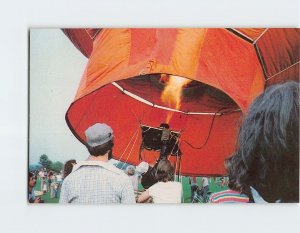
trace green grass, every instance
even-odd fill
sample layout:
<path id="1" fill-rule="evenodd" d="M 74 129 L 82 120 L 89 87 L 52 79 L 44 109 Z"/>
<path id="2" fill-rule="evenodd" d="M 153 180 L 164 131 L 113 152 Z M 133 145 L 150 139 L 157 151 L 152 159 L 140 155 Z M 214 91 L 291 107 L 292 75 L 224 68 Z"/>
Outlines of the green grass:
<path id="1" fill-rule="evenodd" d="M 191 191 L 188 177 L 185 177 L 183 176 L 181 181 L 183 186 L 183 203 L 191 203 Z M 209 181 L 209 191 L 213 193 L 216 192 L 228 189 L 228 187 L 226 186 L 222 187 L 217 183 L 220 182 L 220 178 L 217 178 L 217 182 L 214 181 L 213 178 L 210 178 Z M 51 198 L 50 195 L 50 190 L 49 189 L 46 193 L 40 197 L 46 202 L 44 203 L 57 203 L 59 202 L 59 198 Z M 41 189 L 41 181 L 42 180 L 38 179 L 35 188 L 35 190 L 40 191 Z M 201 179 L 199 176 L 197 179 L 199 185 L 200 185 Z M 138 189 L 141 190 L 143 189 L 140 183 Z"/>
<path id="2" fill-rule="evenodd" d="M 189 178 L 184 176 L 183 176 L 181 180 L 181 181 L 183 188 L 183 198 L 182 202 L 185 203 L 191 203 L 191 188 L 189 182 Z M 219 176 L 215 182 L 213 178 L 210 178 L 209 181 L 209 191 L 213 193 L 216 192 L 222 191 L 228 189 L 227 185 L 223 187 L 219 185 L 220 180 Z M 198 177 L 197 180 L 198 185 L 200 186 L 202 177 Z"/>
<path id="3" fill-rule="evenodd" d="M 181 183 L 182 183 L 183 194 L 183 198 L 182 202 L 185 203 L 191 203 L 191 190 L 188 177 L 182 177 Z"/>
<path id="4" fill-rule="evenodd" d="M 44 200 L 45 203 L 57 203 L 59 202 L 59 198 L 51 198 L 50 195 L 50 190 L 47 190 L 47 192 L 41 196 L 41 199 Z M 41 191 L 41 181 L 38 177 L 37 182 L 35 188 L 36 191 Z"/>

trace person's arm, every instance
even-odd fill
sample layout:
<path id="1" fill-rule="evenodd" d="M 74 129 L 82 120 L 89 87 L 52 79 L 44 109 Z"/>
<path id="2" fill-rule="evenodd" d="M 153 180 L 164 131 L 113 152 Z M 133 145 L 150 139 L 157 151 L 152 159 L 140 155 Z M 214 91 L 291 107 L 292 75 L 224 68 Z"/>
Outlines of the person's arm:
<path id="1" fill-rule="evenodd" d="M 147 202 L 147 200 L 151 197 L 149 193 L 149 190 L 144 191 L 140 196 L 139 196 L 137 201 L 138 203 L 142 203 Z"/>

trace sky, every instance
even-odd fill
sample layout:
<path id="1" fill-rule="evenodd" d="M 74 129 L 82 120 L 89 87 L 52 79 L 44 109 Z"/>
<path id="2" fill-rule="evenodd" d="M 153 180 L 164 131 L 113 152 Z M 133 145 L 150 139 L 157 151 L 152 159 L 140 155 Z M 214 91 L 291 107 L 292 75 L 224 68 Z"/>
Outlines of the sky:
<path id="1" fill-rule="evenodd" d="M 87 59 L 81 53 L 64 34 L 60 29 L 30 29 L 30 70 L 29 85 L 30 101 L 29 118 L 30 122 L 29 131 L 29 164 L 38 163 L 39 158 L 42 154 L 46 154 L 52 162 L 59 161 L 64 162 L 70 159 L 84 160 L 88 155 L 86 148 L 79 142 L 69 129 L 65 120 L 65 114 L 68 108 L 74 99 L 83 72 L 87 63 Z"/>

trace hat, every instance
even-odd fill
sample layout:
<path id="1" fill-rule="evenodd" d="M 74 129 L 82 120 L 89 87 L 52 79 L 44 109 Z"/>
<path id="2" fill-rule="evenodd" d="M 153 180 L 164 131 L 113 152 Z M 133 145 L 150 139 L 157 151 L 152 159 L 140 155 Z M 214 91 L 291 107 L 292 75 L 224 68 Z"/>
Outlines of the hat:
<path id="1" fill-rule="evenodd" d="M 136 167 L 136 171 L 142 174 L 147 172 L 149 168 L 149 164 L 148 163 L 143 161 L 144 162 L 142 162 L 137 166 Z"/>
<path id="2" fill-rule="evenodd" d="M 85 132 L 87 144 L 92 147 L 95 147 L 103 144 L 113 139 L 113 131 L 111 127 L 104 123 L 96 123 L 88 128 Z"/>
<path id="3" fill-rule="evenodd" d="M 135 166 L 131 165 L 130 165 L 128 166 L 127 166 L 125 170 L 126 174 L 128 174 L 129 169 L 133 169 L 135 174 L 136 169 L 135 168 Z"/>

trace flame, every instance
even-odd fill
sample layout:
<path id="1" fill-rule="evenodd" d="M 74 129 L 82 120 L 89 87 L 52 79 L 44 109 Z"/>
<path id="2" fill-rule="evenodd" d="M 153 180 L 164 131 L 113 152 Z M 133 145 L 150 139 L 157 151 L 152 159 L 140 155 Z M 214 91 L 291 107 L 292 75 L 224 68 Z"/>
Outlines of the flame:
<path id="1" fill-rule="evenodd" d="M 181 106 L 182 94 L 182 88 L 192 81 L 193 80 L 188 79 L 178 76 L 174 76 L 170 75 L 163 92 L 162 91 L 161 99 L 168 107 L 173 108 L 179 110 Z M 166 119 L 166 123 L 170 123 L 169 122 L 172 117 L 174 113 L 173 111 L 169 111 Z M 161 77 L 164 78 L 164 76 Z"/>

